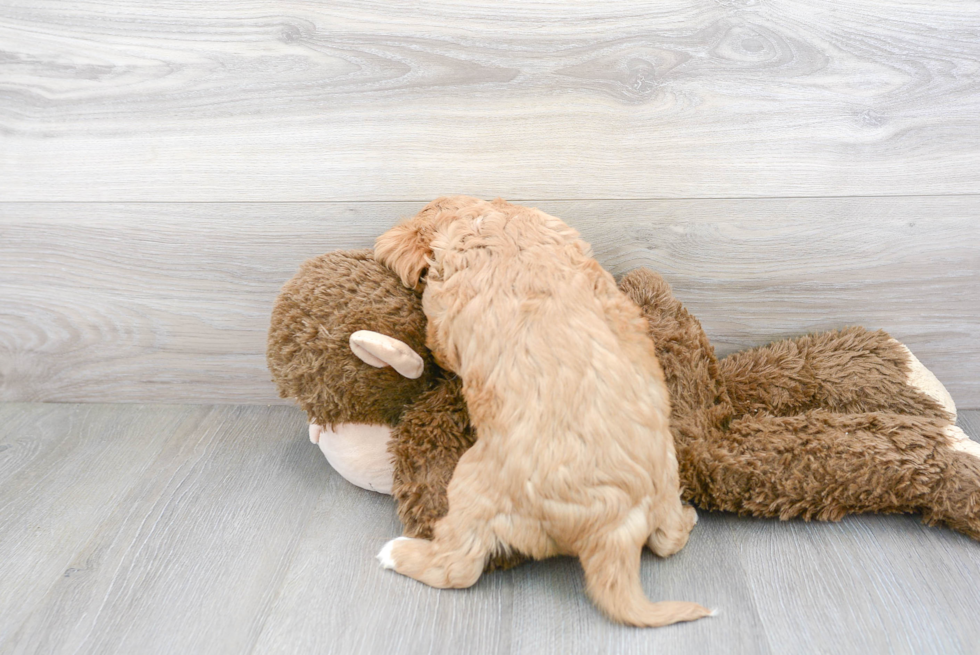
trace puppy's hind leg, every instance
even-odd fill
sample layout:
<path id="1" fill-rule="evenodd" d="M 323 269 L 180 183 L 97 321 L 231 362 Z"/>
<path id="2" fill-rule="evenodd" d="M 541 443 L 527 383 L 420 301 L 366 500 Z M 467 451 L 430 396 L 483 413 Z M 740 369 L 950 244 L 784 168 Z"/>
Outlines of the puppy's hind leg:
<path id="1" fill-rule="evenodd" d="M 390 569 L 436 588 L 466 588 L 472 586 L 479 578 L 485 566 L 489 549 L 475 548 L 467 548 L 458 544 L 449 545 L 444 541 L 432 541 L 403 537 L 398 537 L 385 545 L 377 557 L 384 568 Z"/>
<path id="2" fill-rule="evenodd" d="M 646 543 L 654 553 L 661 557 L 668 557 L 676 553 L 686 545 L 690 533 L 697 521 L 697 513 L 693 507 L 682 502 L 678 493 L 678 466 L 675 454 L 671 451 L 668 455 L 666 465 L 667 467 L 652 499 L 649 524 L 653 529 Z"/>
<path id="3" fill-rule="evenodd" d="M 493 494 L 486 486 L 480 484 L 478 467 L 468 465 L 466 453 L 461 459 L 448 490 L 449 512 L 435 524 L 433 541 L 401 537 L 387 543 L 377 557 L 383 566 L 436 588 L 465 588 L 473 585 L 479 578 L 485 567 L 490 554 L 495 551 L 498 541 L 489 525 L 496 512 L 496 505 L 492 502 Z"/>
<path id="4" fill-rule="evenodd" d="M 654 553 L 661 557 L 668 557 L 676 553 L 686 545 L 690 533 L 697 521 L 697 513 L 693 506 L 682 504 L 678 498 L 673 498 L 656 508 L 651 523 L 656 526 L 646 543 Z"/>

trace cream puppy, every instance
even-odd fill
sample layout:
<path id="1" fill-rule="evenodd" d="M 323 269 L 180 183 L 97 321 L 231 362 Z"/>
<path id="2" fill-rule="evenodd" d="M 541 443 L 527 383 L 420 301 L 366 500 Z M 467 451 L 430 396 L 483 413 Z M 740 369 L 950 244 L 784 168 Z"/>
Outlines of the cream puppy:
<path id="1" fill-rule="evenodd" d="M 644 544 L 663 557 L 682 549 L 696 520 L 694 509 L 680 502 L 677 460 L 669 427 L 669 398 L 644 318 L 592 257 L 589 245 L 560 220 L 535 209 L 459 196 L 435 200 L 415 217 L 383 234 L 376 242 L 375 257 L 395 271 L 409 288 L 416 286 L 427 269 L 422 305 L 428 319 L 427 342 L 440 365 L 460 375 L 478 442 L 461 457 L 448 488 L 449 513 L 436 524 L 434 541 L 400 538 L 388 543 L 379 555 L 383 565 L 435 587 L 469 587 L 477 581 L 491 553 L 517 551 L 538 560 L 563 553 L 580 558 L 590 597 L 613 620 L 640 626 L 658 626 L 705 617 L 710 611 L 692 602 L 649 602 L 639 582 L 641 551 Z"/>

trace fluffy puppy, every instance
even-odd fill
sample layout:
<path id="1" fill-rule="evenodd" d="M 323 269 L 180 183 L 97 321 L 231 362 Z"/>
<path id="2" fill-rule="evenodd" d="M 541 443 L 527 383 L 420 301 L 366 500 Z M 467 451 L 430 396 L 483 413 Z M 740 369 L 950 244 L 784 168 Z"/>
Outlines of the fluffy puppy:
<path id="1" fill-rule="evenodd" d="M 422 307 L 428 319 L 427 342 L 439 364 L 459 374 L 477 438 L 476 444 L 461 457 L 448 488 L 449 513 L 435 525 L 433 541 L 400 538 L 388 543 L 378 556 L 386 567 L 435 587 L 469 587 L 477 581 L 489 556 L 516 551 L 539 560 L 564 553 L 580 558 L 590 598 L 613 620 L 640 626 L 659 626 L 708 616 L 709 610 L 689 601 L 652 603 L 644 596 L 639 575 L 643 544 L 664 558 L 682 549 L 697 518 L 693 508 L 681 504 L 677 462 L 669 426 L 669 397 L 644 318 L 591 256 L 591 249 L 570 226 L 538 210 L 459 196 L 434 201 L 415 217 L 383 234 L 376 242 L 375 256 L 399 275 L 405 286 L 416 287 L 427 268 Z"/>

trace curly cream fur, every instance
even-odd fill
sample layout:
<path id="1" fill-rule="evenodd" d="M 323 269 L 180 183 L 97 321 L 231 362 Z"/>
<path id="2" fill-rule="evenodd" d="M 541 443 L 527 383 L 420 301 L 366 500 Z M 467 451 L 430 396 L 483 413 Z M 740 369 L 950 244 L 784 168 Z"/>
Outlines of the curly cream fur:
<path id="1" fill-rule="evenodd" d="M 515 550 L 538 559 L 569 553 L 581 559 L 590 596 L 612 619 L 636 625 L 657 626 L 707 616 L 708 610 L 693 603 L 649 603 L 639 583 L 640 552 L 645 543 L 660 556 L 669 556 L 684 546 L 696 517 L 693 508 L 681 504 L 677 461 L 670 431 L 668 394 L 645 319 L 592 257 L 590 248 L 570 226 L 538 210 L 456 196 L 434 202 L 414 218 L 378 237 L 375 256 L 399 275 L 406 286 L 415 287 L 428 268 L 422 306 L 428 319 L 427 344 L 441 365 L 458 373 L 478 440 L 460 459 L 448 488 L 449 513 L 435 525 L 433 542 L 410 538 L 386 545 L 386 557 L 397 571 L 437 587 L 468 587 L 477 581 L 490 555 Z"/>

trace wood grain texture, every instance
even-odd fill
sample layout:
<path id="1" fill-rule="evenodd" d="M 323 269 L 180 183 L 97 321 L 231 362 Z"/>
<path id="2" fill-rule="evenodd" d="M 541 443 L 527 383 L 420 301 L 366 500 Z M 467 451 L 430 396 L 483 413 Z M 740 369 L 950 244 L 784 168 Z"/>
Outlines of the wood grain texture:
<path id="1" fill-rule="evenodd" d="M 29 577 L 3 559 L 4 579 L 35 584 L 42 598 L 18 596 L 20 621 L 4 612 L 4 620 L 20 627 L 3 632 L 0 651 L 15 653 L 234 653 L 249 652 L 262 629 L 297 543 L 323 489 L 315 474 L 322 465 L 302 440 L 303 419 L 287 408 L 241 407 L 135 407 L 124 409 L 96 406 L 90 411 L 113 416 L 118 425 L 111 439 L 99 439 L 65 430 L 84 443 L 102 443 L 119 453 L 83 476 L 98 475 L 99 486 L 121 491 L 109 504 L 83 493 L 66 500 L 57 514 L 93 514 L 88 505 L 97 503 L 103 520 L 91 534 L 78 532 L 83 541 L 60 544 L 58 552 L 35 551 L 34 558 L 58 571 Z M 112 469 L 124 455 L 145 442 L 166 444 L 155 458 L 138 460 L 143 474 L 136 485 Z M 17 501 L 30 508 L 35 520 L 56 518 L 30 493 L 16 495 Z M 3 540 L 17 548 L 37 547 L 38 538 L 21 529 Z M 180 428 L 159 429 L 146 415 L 166 417 Z M 60 470 L 39 465 L 33 469 L 71 479 Z M 3 496 L 6 500 L 16 492 L 5 487 Z M 84 472 L 86 461 L 76 465 Z"/>
<path id="2" fill-rule="evenodd" d="M 326 489 L 302 538 L 253 653 L 338 653 L 472 653 L 476 655 L 510 652 L 514 586 L 512 571 L 486 576 L 470 589 L 440 591 L 381 569 L 374 556 L 387 541 L 402 534 L 391 497 L 353 487 L 330 469 L 325 460 L 320 461 Z"/>
<path id="3" fill-rule="evenodd" d="M 374 1 L 203 3 L 191 0 L 66 3 L 60 0 L 11 0 L 0 7 L 0 200 L 210 201 L 423 200 L 449 191 L 517 198 L 645 198 L 977 193 L 980 188 L 980 15 L 974 2 L 877 0 L 856 4 L 814 0 L 655 3 L 528 0 L 430 2 L 423 6 Z"/>
<path id="4" fill-rule="evenodd" d="M 0 400 L 168 402 L 277 402 L 264 361 L 265 337 L 274 296 L 305 258 L 338 248 L 368 247 L 385 228 L 418 210 L 420 203 L 137 204 L 0 203 Z M 885 329 L 907 344 L 946 385 L 961 408 L 980 406 L 980 197 L 612 201 L 527 201 L 568 221 L 593 244 L 598 260 L 616 275 L 642 265 L 662 272 L 673 285 L 677 296 L 699 317 L 720 354 L 782 338 L 855 324 Z"/>
<path id="5" fill-rule="evenodd" d="M 585 594 L 584 578 L 579 563 L 572 558 L 558 558 L 515 569 L 516 582 L 514 596 L 513 653 L 532 655 L 538 653 L 615 653 L 625 655 L 649 653 L 764 654 L 785 652 L 769 647 L 766 627 L 759 614 L 729 524 L 733 518 L 721 513 L 702 513 L 688 544 L 679 554 L 663 560 L 644 550 L 641 572 L 645 593 L 652 600 L 679 600 L 694 601 L 718 611 L 718 616 L 686 625 L 654 630 L 639 630 L 596 619 L 596 610 Z"/>
<path id="6" fill-rule="evenodd" d="M 915 516 L 858 516 L 837 524 L 769 521 L 704 512 L 686 549 L 667 561 L 644 555 L 643 584 L 650 597 L 700 600 L 721 610 L 717 618 L 656 630 L 625 628 L 611 624 L 584 598 L 581 570 L 571 558 L 558 558 L 488 575 L 469 590 L 437 591 L 380 568 L 373 554 L 399 530 L 392 499 L 351 486 L 332 470 L 306 438 L 303 413 L 288 407 L 0 404 L 0 643 L 0 653 L 318 653 L 351 655 L 386 653 L 723 653 L 734 655 L 762 653 L 973 653 L 980 642 L 979 544 L 946 529 L 923 527 Z M 960 425 L 977 440 L 980 411 L 962 412 Z"/>
<path id="7" fill-rule="evenodd" d="M 202 408 L 187 408 L 178 413 L 156 408 L 134 408 L 120 412 L 101 406 L 37 406 L 3 405 L 0 414 L 0 468 L 3 472 L 0 496 L 0 650 L 7 650 L 15 632 L 53 586 L 89 566 L 74 559 L 112 514 L 137 482 L 151 471 L 152 464 L 163 448 L 166 435 L 180 432 L 183 423 L 206 411 Z"/>
<path id="8" fill-rule="evenodd" d="M 980 624 L 976 620 L 980 599 L 976 589 L 980 574 L 980 550 L 977 543 L 957 533 L 924 526 L 914 516 L 864 516 L 847 518 L 839 524 L 740 520 L 732 522 L 752 596 L 774 653 L 850 652 L 855 653 L 972 653 L 980 641 Z"/>

